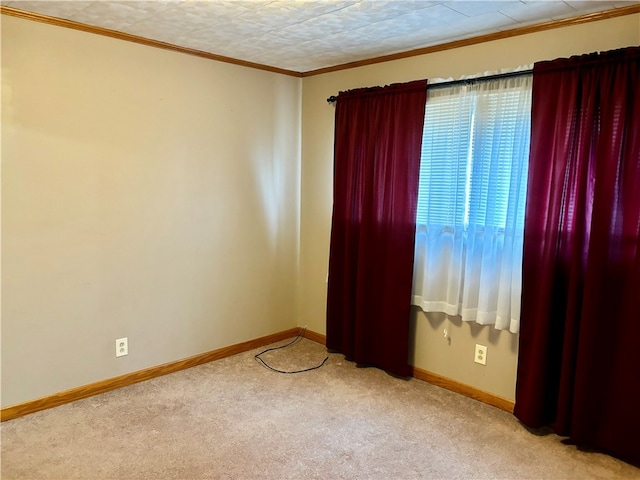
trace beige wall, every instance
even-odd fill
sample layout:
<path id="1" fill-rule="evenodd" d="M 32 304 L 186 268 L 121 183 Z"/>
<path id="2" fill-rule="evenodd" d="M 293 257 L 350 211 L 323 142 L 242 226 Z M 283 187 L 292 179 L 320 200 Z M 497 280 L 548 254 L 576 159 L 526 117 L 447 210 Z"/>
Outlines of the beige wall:
<path id="1" fill-rule="evenodd" d="M 640 14 L 528 35 L 374 65 L 305 78 L 303 82 L 302 152 L 301 267 L 301 324 L 316 332 L 325 333 L 326 284 L 332 198 L 332 156 L 334 107 L 327 104 L 326 97 L 348 89 L 428 78 L 446 78 L 530 64 L 537 61 L 640 44 Z M 417 310 L 414 314 L 414 365 L 509 399 L 514 399 L 515 377 L 517 361 L 517 336 L 436 314 L 427 316 Z M 487 365 L 483 367 L 472 362 L 475 342 L 488 345 Z M 450 339 L 445 339 L 442 333 L 445 327 L 450 331 Z"/>
<path id="2" fill-rule="evenodd" d="M 283 330 L 298 324 L 324 334 L 332 165 L 333 109 L 324 99 L 340 90 L 431 77 L 453 77 L 563 56 L 640 44 L 640 15 L 615 19 L 387 63 L 301 79 L 230 65 L 1 15 L 2 29 L 2 406 L 6 406 Z M 414 312 L 414 365 L 508 398 L 513 398 L 517 336 L 442 317 Z M 482 368 L 471 362 L 475 342 L 489 344 L 488 365 Z M 127 335 L 131 354 L 115 359 L 114 339 Z M 450 332 L 450 342 L 441 335 L 445 326 Z"/>
<path id="3" fill-rule="evenodd" d="M 2 406 L 7 406 L 140 369 L 153 366 L 294 327 L 298 322 L 297 287 L 299 228 L 301 79 L 194 57 L 2 15 Z M 129 337 L 129 356 L 115 359 L 115 338 Z"/>

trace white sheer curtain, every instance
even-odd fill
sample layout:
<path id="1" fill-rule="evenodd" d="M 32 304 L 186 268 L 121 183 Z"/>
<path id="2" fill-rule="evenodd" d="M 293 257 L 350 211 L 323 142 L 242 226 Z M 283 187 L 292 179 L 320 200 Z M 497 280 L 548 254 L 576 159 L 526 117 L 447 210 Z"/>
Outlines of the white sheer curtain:
<path id="1" fill-rule="evenodd" d="M 531 74 L 479 82 L 474 84 L 429 89 L 426 105 L 416 235 L 416 252 L 414 270 L 413 303 L 426 311 L 435 311 L 461 316 L 463 320 L 493 325 L 498 329 L 508 329 L 516 334 L 519 330 L 523 236 L 530 130 L 531 88 Z"/>

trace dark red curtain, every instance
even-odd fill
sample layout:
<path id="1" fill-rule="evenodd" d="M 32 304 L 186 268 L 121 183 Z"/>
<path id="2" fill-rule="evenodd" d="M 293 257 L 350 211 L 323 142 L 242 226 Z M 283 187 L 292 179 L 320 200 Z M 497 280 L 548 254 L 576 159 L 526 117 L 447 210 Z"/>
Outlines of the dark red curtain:
<path id="1" fill-rule="evenodd" d="M 402 84 L 341 92 L 337 99 L 335 116 L 334 199 L 330 248 L 327 312 L 327 347 L 362 365 L 379 367 L 394 375 L 409 376 L 409 328 L 416 214 L 422 134 L 427 84 L 426 80 Z"/>
<path id="2" fill-rule="evenodd" d="M 577 444 L 601 450 L 636 464 L 640 461 L 640 49 L 636 47 L 535 64 L 533 75 L 532 131 L 524 246 L 521 328 L 515 414 L 528 427 L 552 426 L 555 431 Z"/>

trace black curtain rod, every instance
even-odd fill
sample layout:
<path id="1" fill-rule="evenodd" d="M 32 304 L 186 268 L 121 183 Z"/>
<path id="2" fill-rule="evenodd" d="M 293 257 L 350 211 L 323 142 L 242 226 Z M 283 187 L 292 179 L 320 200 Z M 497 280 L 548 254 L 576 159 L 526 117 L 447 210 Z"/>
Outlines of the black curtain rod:
<path id="1" fill-rule="evenodd" d="M 533 70 L 529 68 L 528 70 L 524 70 L 490 75 L 486 76 L 464 79 L 442 82 L 431 84 L 427 84 L 427 90 L 449 87 L 459 85 L 468 85 L 498 79 L 523 76 L 531 74 Z M 332 103 L 336 101 L 338 97 L 336 96 L 331 96 L 327 98 L 327 103 Z"/>

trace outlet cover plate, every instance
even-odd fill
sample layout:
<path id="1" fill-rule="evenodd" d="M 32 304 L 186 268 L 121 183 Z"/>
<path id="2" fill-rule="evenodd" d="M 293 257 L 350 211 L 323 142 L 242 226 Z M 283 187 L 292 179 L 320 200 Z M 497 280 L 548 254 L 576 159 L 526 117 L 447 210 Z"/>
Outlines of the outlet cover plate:
<path id="1" fill-rule="evenodd" d="M 119 357 L 128 355 L 128 340 L 127 336 L 122 338 L 116 339 L 116 357 Z"/>
<path id="2" fill-rule="evenodd" d="M 475 352 L 474 361 L 482 365 L 486 365 L 487 351 L 487 347 L 483 345 L 477 344 L 476 344 L 475 348 Z"/>

